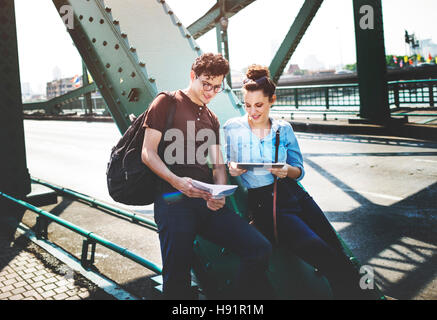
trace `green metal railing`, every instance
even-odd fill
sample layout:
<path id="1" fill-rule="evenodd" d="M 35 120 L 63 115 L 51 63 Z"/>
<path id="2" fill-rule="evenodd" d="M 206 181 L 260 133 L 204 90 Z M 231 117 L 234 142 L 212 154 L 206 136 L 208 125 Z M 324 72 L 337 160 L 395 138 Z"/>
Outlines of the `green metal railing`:
<path id="1" fill-rule="evenodd" d="M 101 201 L 86 195 L 72 190 L 67 188 L 56 186 L 37 178 L 31 177 L 31 181 L 37 183 L 41 184 L 55 190 L 56 191 L 67 194 L 74 197 L 82 200 L 90 204 L 95 207 L 100 207 L 110 211 L 132 219 L 133 222 L 141 222 L 152 228 L 157 229 L 157 224 L 153 221 L 136 214 L 123 209 L 117 208 Z"/>
<path id="2" fill-rule="evenodd" d="M 403 104 L 413 105 L 416 104 L 425 104 L 431 107 L 435 107 L 435 99 L 437 96 L 437 82 L 436 78 L 431 80 L 421 80 L 403 81 L 389 82 L 389 104 L 399 107 Z"/>
<path id="3" fill-rule="evenodd" d="M 348 84 L 346 85 L 330 85 L 308 86 L 297 86 L 277 87 L 276 92 L 277 100 L 273 106 L 272 111 L 280 111 L 284 110 L 289 111 L 290 108 L 297 110 L 330 110 L 359 111 L 360 104 L 359 89 L 358 84 Z M 430 80 L 395 81 L 388 83 L 389 93 L 389 105 L 399 107 L 402 105 L 426 105 L 431 107 L 435 107 L 435 100 L 437 96 L 437 78 Z M 234 92 L 241 101 L 243 99 L 241 89 L 234 89 Z"/>
<path id="4" fill-rule="evenodd" d="M 82 266 L 86 269 L 88 269 L 93 265 L 94 261 L 95 251 L 97 243 L 137 263 L 158 274 L 162 274 L 162 269 L 158 266 L 131 251 L 89 231 L 77 226 L 72 223 L 58 217 L 52 214 L 32 205 L 22 200 L 13 197 L 2 192 L 0 192 L 0 196 L 10 200 L 15 203 L 20 205 L 38 214 L 36 226 L 36 235 L 38 239 L 47 239 L 47 230 L 48 222 L 51 221 L 56 223 L 84 237 L 82 248 L 81 261 Z M 91 245 L 91 256 L 88 260 L 88 250 Z"/>

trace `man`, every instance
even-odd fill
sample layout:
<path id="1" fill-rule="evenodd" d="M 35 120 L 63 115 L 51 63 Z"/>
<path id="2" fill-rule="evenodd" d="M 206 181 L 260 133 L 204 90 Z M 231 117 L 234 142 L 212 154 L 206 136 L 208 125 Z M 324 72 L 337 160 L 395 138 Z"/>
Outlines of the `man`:
<path id="1" fill-rule="evenodd" d="M 219 121 L 215 114 L 206 106 L 223 88 L 223 79 L 229 71 L 229 62 L 219 54 L 206 53 L 196 59 L 192 66 L 189 87 L 184 90 L 177 90 L 174 95 L 176 106 L 175 116 L 170 130 L 164 132 L 167 117 L 173 100 L 168 95 L 158 95 L 152 103 L 144 122 L 145 132 L 142 153 L 142 161 L 164 181 L 161 191 L 157 196 L 154 203 L 154 212 L 159 234 L 163 267 L 163 287 L 165 299 L 192 299 L 190 286 L 191 282 L 190 272 L 193 259 L 193 243 L 197 234 L 206 239 L 229 249 L 240 256 L 240 269 L 235 281 L 239 298 L 250 298 L 257 290 L 261 290 L 257 283 L 261 283 L 266 279 L 265 274 L 272 248 L 267 239 L 239 216 L 225 206 L 225 198 L 213 199 L 210 193 L 195 188 L 191 182 L 191 178 L 208 183 L 226 184 L 226 170 L 219 146 Z M 164 160 L 160 158 L 157 149 L 164 133 Z M 208 165 L 206 158 L 212 163 L 212 171 Z M 202 141 L 202 136 L 208 137 L 208 142 Z"/>

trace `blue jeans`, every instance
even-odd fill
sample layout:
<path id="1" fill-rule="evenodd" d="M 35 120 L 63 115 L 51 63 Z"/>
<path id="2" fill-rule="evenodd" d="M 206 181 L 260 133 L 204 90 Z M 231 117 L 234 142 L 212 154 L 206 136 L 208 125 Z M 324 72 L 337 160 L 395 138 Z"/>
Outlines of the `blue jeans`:
<path id="1" fill-rule="evenodd" d="M 159 195 L 155 200 L 154 207 L 155 220 L 158 228 L 163 266 L 163 285 L 164 297 L 168 299 L 187 299 L 191 297 L 190 289 L 191 279 L 190 272 L 194 255 L 193 246 L 194 238 L 198 235 L 218 245 L 229 249 L 240 257 L 240 267 L 235 281 L 238 293 L 237 298 L 250 298 L 254 296 L 256 290 L 260 290 L 267 281 L 266 271 L 272 249 L 270 242 L 257 230 L 251 226 L 238 215 L 226 207 L 216 211 L 209 210 L 204 199 L 196 198 L 191 198 L 181 195 L 176 200 L 170 201 L 163 195 Z"/>
<path id="2" fill-rule="evenodd" d="M 368 299 L 367 293 L 360 289 L 359 284 L 360 277 L 358 272 L 348 259 L 338 238 L 335 231 L 322 211 L 310 195 L 305 191 L 294 181 L 290 179 L 282 179 L 278 181 L 277 194 L 277 224 L 279 245 L 287 248 L 306 262 L 320 270 L 327 278 L 331 286 L 335 298 L 346 299 Z M 249 204 L 257 227 L 268 239 L 273 240 L 273 199 L 272 195 L 273 185 L 249 190 Z"/>

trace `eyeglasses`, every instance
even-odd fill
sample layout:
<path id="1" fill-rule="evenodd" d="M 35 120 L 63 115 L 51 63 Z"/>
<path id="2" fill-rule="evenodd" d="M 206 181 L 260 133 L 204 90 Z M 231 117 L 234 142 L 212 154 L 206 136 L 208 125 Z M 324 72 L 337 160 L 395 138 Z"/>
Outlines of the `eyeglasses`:
<path id="1" fill-rule="evenodd" d="M 219 93 L 224 90 L 224 84 L 223 82 L 219 85 L 214 86 L 211 84 L 199 78 L 200 77 L 196 75 L 196 79 L 198 79 L 202 81 L 203 88 L 205 91 L 209 91 L 214 90 L 215 93 Z"/>

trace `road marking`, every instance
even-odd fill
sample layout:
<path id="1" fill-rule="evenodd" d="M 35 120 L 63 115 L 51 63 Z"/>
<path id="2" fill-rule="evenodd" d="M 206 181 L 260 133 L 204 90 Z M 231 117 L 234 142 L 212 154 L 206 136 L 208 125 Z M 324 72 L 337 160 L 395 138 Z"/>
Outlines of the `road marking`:
<path id="1" fill-rule="evenodd" d="M 437 161 L 435 160 L 420 159 L 413 159 L 416 161 L 420 162 L 424 162 L 437 163 Z"/>

